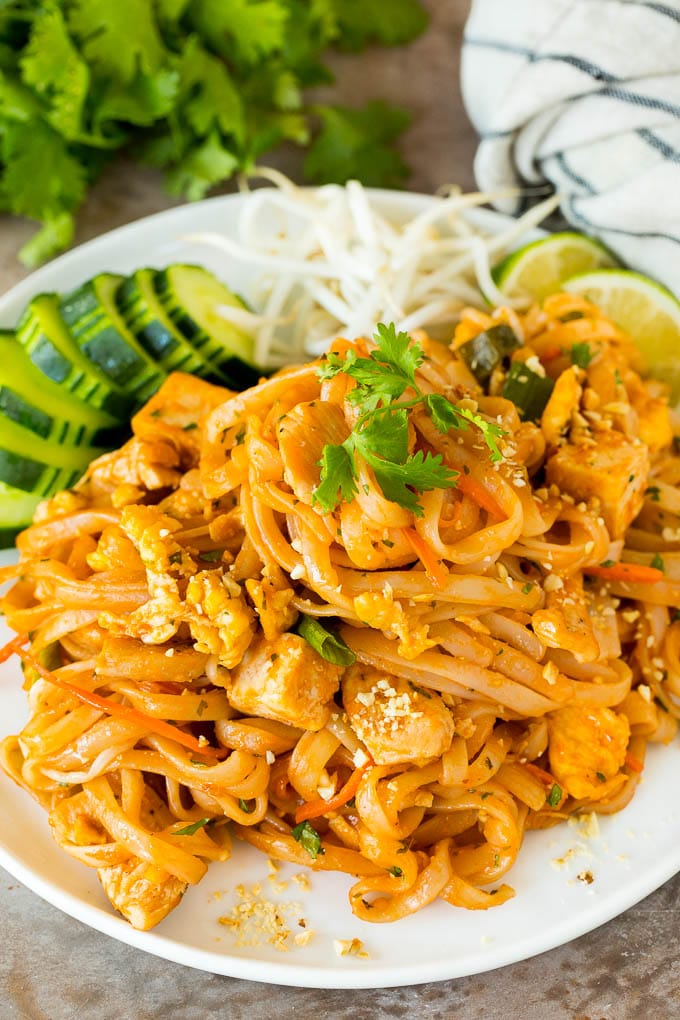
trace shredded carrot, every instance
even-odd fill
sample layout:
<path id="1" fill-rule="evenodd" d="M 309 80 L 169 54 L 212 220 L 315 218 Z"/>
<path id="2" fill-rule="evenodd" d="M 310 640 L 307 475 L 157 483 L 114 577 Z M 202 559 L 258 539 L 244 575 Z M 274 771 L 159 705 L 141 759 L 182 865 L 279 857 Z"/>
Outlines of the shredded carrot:
<path id="1" fill-rule="evenodd" d="M 164 736 L 205 757 L 218 759 L 222 753 L 214 748 L 201 745 L 197 738 L 162 720 L 153 718 L 132 707 L 113 701 L 94 692 L 87 691 L 59 678 L 52 672 L 45 668 L 33 654 L 18 646 L 15 650 L 25 662 L 32 666 L 44 679 L 89 705 L 106 713 L 143 726 L 160 736 Z"/>
<path id="2" fill-rule="evenodd" d="M 485 487 L 469 475 L 461 473 L 456 481 L 456 487 L 462 492 L 467 495 L 479 506 L 493 516 L 501 519 L 507 516 L 496 500 L 488 491 Z"/>
<path id="3" fill-rule="evenodd" d="M 548 772 L 540 767 L 528 762 L 529 763 L 524 763 L 524 768 L 535 778 L 542 782 L 546 787 L 551 788 L 556 782 L 553 776 Z"/>
<path id="4" fill-rule="evenodd" d="M 641 773 L 644 769 L 644 763 L 629 752 L 625 755 L 625 764 L 632 772 Z"/>
<path id="5" fill-rule="evenodd" d="M 540 355 L 540 360 L 543 362 L 553 360 L 565 354 L 562 347 L 556 346 L 553 347 L 549 347 L 542 351 Z"/>
<path id="6" fill-rule="evenodd" d="M 664 579 L 664 572 L 656 568 L 644 565 L 625 563 L 616 563 L 610 566 L 583 566 L 584 573 L 612 581 L 621 581 L 635 583 L 656 583 Z"/>
<path id="7" fill-rule="evenodd" d="M 26 634 L 19 634 L 3 646 L 0 650 L 0 664 L 6 662 L 13 655 L 19 653 L 23 645 L 25 645 L 28 641 L 30 637 Z"/>
<path id="8" fill-rule="evenodd" d="M 436 588 L 441 589 L 445 586 L 449 573 L 428 544 L 413 528 L 402 528 L 403 534 L 422 563 L 428 577 Z"/>
<path id="9" fill-rule="evenodd" d="M 329 812 L 335 811 L 344 805 L 355 795 L 365 771 L 374 764 L 370 761 L 364 765 L 355 769 L 343 787 L 329 800 L 319 798 L 301 805 L 296 809 L 295 816 L 296 824 L 308 819 L 322 816 Z"/>

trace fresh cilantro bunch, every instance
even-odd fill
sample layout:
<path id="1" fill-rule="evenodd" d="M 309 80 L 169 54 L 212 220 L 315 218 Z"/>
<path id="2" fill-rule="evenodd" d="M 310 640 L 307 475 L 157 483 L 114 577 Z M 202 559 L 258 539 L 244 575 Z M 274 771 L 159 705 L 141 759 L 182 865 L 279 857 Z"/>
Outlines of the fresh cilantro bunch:
<path id="1" fill-rule="evenodd" d="M 406 177 L 407 168 L 391 144 L 410 120 L 406 112 L 374 100 L 361 109 L 305 105 L 304 89 L 333 81 L 322 55 L 329 46 L 356 52 L 371 42 L 397 46 L 421 33 L 427 20 L 419 0 L 221 0 L 1 0 L 0 5 L 0 210 L 34 218 L 43 227 L 19 254 L 23 262 L 33 266 L 67 246 L 73 238 L 74 215 L 103 166 L 124 146 L 138 160 L 165 170 L 169 192 L 192 199 L 202 198 L 211 187 L 252 168 L 262 154 L 285 140 L 308 147 L 304 173 L 314 183 L 343 182 L 353 176 L 370 185 L 396 186 Z"/>
<path id="2" fill-rule="evenodd" d="M 416 383 L 414 374 L 425 358 L 422 346 L 392 324 L 378 324 L 374 338 L 377 346 L 367 358 L 359 357 L 353 348 L 342 357 L 331 352 L 319 370 L 321 380 L 330 379 L 342 372 L 354 379 L 357 385 L 348 393 L 348 400 L 362 412 L 351 433 L 341 445 L 326 444 L 322 450 L 320 482 L 312 499 L 325 511 L 332 511 L 341 501 L 351 502 L 358 491 L 357 455 L 361 456 L 372 470 L 384 496 L 418 516 L 423 515 L 417 494 L 439 488 L 455 487 L 458 473 L 445 466 L 441 455 L 419 450 L 412 454 L 408 452 L 409 428 L 409 411 L 418 406 L 430 416 L 439 433 L 446 434 L 452 429 L 464 430 L 474 425 L 479 430 L 489 450 L 490 459 L 494 462 L 503 459 L 496 440 L 504 433 L 499 426 L 467 408 L 455 405 L 440 394 L 423 394 Z M 401 400 L 408 391 L 414 395 Z"/>

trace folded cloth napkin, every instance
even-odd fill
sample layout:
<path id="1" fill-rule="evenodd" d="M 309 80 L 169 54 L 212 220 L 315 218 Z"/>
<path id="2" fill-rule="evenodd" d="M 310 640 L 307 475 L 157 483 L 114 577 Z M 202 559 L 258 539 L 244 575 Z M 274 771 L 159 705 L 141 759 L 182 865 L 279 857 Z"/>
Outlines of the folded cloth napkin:
<path id="1" fill-rule="evenodd" d="M 474 164 L 478 186 L 488 192 L 511 185 L 534 186 L 548 182 L 560 193 L 563 216 L 578 230 L 597 236 L 632 267 L 652 276 L 680 295 L 680 0 L 474 0 L 463 40 L 462 81 L 465 105 L 481 137 Z M 497 207 L 516 215 L 526 204 L 527 199 L 496 201 Z"/>

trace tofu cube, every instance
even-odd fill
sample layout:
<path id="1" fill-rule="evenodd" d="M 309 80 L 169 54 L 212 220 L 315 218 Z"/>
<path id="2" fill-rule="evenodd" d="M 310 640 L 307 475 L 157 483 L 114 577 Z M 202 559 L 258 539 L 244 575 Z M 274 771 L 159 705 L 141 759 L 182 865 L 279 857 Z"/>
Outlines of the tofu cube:
<path id="1" fill-rule="evenodd" d="M 649 469 L 649 456 L 647 447 L 638 440 L 633 440 L 617 431 L 612 430 L 596 433 L 596 445 L 564 444 L 548 461 L 546 467 L 546 481 L 572 496 L 578 503 L 596 497 L 601 501 L 601 514 L 612 538 L 621 537 L 642 507 Z"/>

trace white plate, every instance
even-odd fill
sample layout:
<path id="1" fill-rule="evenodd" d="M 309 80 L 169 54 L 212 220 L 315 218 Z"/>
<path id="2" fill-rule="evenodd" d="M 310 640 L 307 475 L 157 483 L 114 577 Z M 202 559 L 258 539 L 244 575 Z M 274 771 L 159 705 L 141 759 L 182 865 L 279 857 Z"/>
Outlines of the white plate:
<path id="1" fill-rule="evenodd" d="M 266 859 L 248 846 L 236 844 L 231 861 L 211 866 L 204 882 L 189 891 L 178 908 L 151 933 L 137 932 L 112 911 L 94 873 L 71 859 L 52 842 L 44 812 L 0 772 L 0 864 L 41 897 L 82 922 L 121 941 L 164 958 L 215 973 L 274 983 L 312 987 L 380 987 L 411 984 L 474 974 L 526 958 L 569 941 L 624 911 L 680 871 L 680 816 L 673 806 L 680 750 L 677 743 L 668 748 L 652 748 L 639 790 L 628 809 L 600 822 L 601 836 L 587 839 L 568 826 L 528 835 L 509 880 L 516 890 L 516 899 L 487 912 L 467 912 L 439 902 L 394 925 L 372 925 L 353 918 L 347 899 L 349 876 L 310 873 L 311 889 L 306 893 L 290 878 L 300 870 L 284 864 L 278 878 L 289 879 L 287 888 L 276 894 L 269 880 Z M 68 289 L 101 270 L 127 272 L 146 264 L 159 266 L 176 261 L 202 262 L 238 289 L 250 278 L 244 265 L 226 264 L 224 257 L 181 241 L 188 232 L 207 228 L 231 232 L 245 198 L 230 196 L 172 210 L 112 232 L 50 263 L 0 299 L 0 325 L 13 326 L 25 302 L 38 291 Z M 308 946 L 284 954 L 268 945 L 239 947 L 231 930 L 217 922 L 236 902 L 235 886 L 260 882 L 267 898 L 300 905 L 284 907 L 295 931 L 300 916 L 316 934 Z M 25 699 L 16 662 L 0 666 L 0 737 L 19 731 L 26 718 Z M 424 209 L 433 199 L 414 195 L 375 192 L 373 198 L 385 213 L 401 219 Z M 333 939 L 361 938 L 371 958 L 337 957 Z M 479 214 L 487 225 L 508 223 L 502 218 Z M 576 877 L 587 870 L 593 877 L 592 885 Z M 6 627 L 0 623 L 0 643 L 10 638 Z"/>

